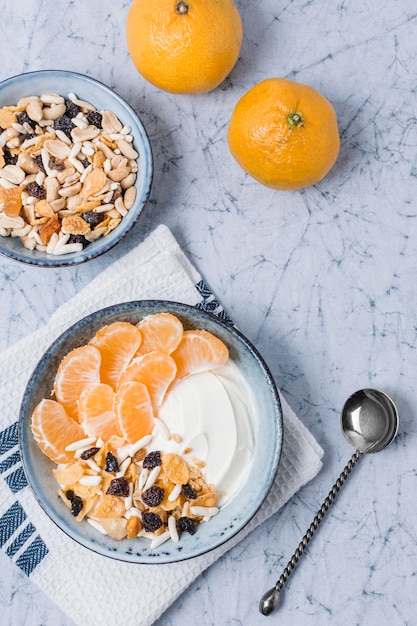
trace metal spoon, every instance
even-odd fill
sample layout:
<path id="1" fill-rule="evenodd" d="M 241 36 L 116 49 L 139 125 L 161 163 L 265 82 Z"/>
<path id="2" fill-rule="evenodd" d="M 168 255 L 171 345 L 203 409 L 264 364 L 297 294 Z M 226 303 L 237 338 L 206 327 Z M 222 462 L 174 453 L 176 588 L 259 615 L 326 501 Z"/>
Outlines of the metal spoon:
<path id="1" fill-rule="evenodd" d="M 276 607 L 279 601 L 282 588 L 292 572 L 329 508 L 334 501 L 341 487 L 357 462 L 366 453 L 372 453 L 381 451 L 391 443 L 398 431 L 399 418 L 397 409 L 392 399 L 382 391 L 367 388 L 353 393 L 346 401 L 341 414 L 341 424 L 344 435 L 347 440 L 356 450 L 335 483 L 317 514 L 274 587 L 267 591 L 260 600 L 259 611 L 264 615 L 269 615 Z"/>

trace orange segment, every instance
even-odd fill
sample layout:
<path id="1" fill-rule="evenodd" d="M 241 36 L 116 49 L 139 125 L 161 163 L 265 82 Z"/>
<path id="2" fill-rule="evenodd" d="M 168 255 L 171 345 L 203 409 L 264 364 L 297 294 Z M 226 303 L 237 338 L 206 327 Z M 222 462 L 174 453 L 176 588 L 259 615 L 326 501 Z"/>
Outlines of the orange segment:
<path id="1" fill-rule="evenodd" d="M 57 463 L 70 463 L 74 461 L 74 452 L 66 452 L 65 449 L 68 445 L 85 437 L 85 433 L 80 425 L 68 415 L 63 406 L 54 400 L 48 399 L 43 399 L 36 407 L 32 414 L 31 423 L 32 433 L 42 452 L 52 460 Z"/>
<path id="2" fill-rule="evenodd" d="M 137 356 L 143 354 L 154 351 L 162 352 L 170 355 L 178 345 L 181 339 L 183 331 L 183 326 L 180 320 L 172 314 L 168 313 L 157 313 L 143 318 L 137 325 L 142 335 L 142 342 L 136 354 Z"/>
<path id="3" fill-rule="evenodd" d="M 122 374 L 119 380 L 119 385 L 129 381 L 136 381 L 145 384 L 149 392 L 154 413 L 156 415 L 161 404 L 164 396 L 169 386 L 175 377 L 177 369 L 176 363 L 172 357 L 164 353 L 156 351 L 134 358 Z"/>
<path id="4" fill-rule="evenodd" d="M 121 384 L 116 393 L 114 407 L 116 416 L 118 420 L 119 428 L 121 433 L 129 443 L 134 443 L 146 435 L 151 434 L 154 426 L 154 418 L 150 396 L 147 388 L 143 383 L 135 381 L 128 381 Z"/>
<path id="5" fill-rule="evenodd" d="M 70 417 L 78 420 L 78 400 L 85 387 L 92 384 L 100 381 L 99 375 L 101 360 L 100 352 L 95 347 L 89 346 L 81 346 L 70 351 L 62 360 L 58 368 L 54 383 L 54 390 L 56 398 L 64 407 Z"/>
<path id="6" fill-rule="evenodd" d="M 103 383 L 97 383 L 86 388 L 81 395 L 79 399 L 79 419 L 81 425 L 88 436 L 101 437 L 104 441 L 108 441 L 111 437 L 120 435 L 113 407 L 114 397 L 115 395 L 112 387 Z"/>
<path id="7" fill-rule="evenodd" d="M 209 332 L 204 330 L 185 330 L 178 348 L 171 354 L 177 365 L 177 378 L 183 378 L 191 374 L 219 367 L 223 365 L 227 362 L 229 355 L 228 349 L 224 343 L 218 338 Z"/>
<path id="8" fill-rule="evenodd" d="M 139 347 L 142 339 L 140 330 L 134 325 L 128 322 L 115 322 L 98 330 L 94 337 L 89 341 L 89 345 L 97 348 L 101 355 L 101 363 L 100 374 L 101 382 L 109 385 L 115 389 L 121 373 L 127 366 Z"/>

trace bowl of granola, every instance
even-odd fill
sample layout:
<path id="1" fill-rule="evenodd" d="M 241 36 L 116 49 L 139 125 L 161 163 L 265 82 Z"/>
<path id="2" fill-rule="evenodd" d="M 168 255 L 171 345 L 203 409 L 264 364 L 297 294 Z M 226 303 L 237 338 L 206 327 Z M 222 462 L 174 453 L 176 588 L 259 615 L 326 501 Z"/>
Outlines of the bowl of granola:
<path id="1" fill-rule="evenodd" d="M 134 226 L 142 213 L 150 192 L 153 172 L 152 152 L 146 131 L 134 110 L 114 90 L 87 76 L 62 70 L 46 70 L 25 73 L 0 82 L 0 253 L 12 259 L 42 267 L 70 266 L 95 258 L 115 246 Z"/>
<path id="2" fill-rule="evenodd" d="M 58 337 L 41 358 L 28 382 L 21 406 L 19 421 L 19 439 L 23 466 L 34 495 L 52 521 L 73 540 L 102 555 L 132 563 L 170 563 L 198 556 L 213 550 L 239 533 L 259 510 L 271 487 L 278 468 L 283 438 L 282 412 L 278 392 L 269 369 L 256 349 L 234 326 L 199 308 L 173 302 L 153 300 L 126 302 L 102 309 L 80 320 Z"/>

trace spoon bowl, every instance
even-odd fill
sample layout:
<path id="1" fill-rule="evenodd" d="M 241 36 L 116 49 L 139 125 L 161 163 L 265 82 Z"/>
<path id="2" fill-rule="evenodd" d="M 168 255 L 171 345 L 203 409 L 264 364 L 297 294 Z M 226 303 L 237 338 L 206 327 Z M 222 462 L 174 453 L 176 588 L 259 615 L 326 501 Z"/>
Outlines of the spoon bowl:
<path id="1" fill-rule="evenodd" d="M 259 611 L 264 615 L 268 615 L 273 612 L 278 604 L 282 588 L 291 574 L 318 527 L 353 468 L 364 454 L 378 452 L 382 450 L 390 444 L 398 432 L 399 418 L 397 408 L 393 400 L 385 393 L 379 390 L 368 388 L 354 392 L 346 401 L 341 414 L 341 427 L 346 440 L 355 448 L 355 452 L 334 484 L 328 495 L 274 587 L 268 590 L 262 597 L 259 604 Z"/>
<path id="2" fill-rule="evenodd" d="M 397 434 L 399 421 L 397 409 L 392 399 L 385 393 L 379 390 L 367 388 L 353 393 L 346 401 L 341 414 L 341 424 L 343 433 L 346 439 L 358 452 L 367 453 L 373 453 L 381 451 L 390 444 Z"/>

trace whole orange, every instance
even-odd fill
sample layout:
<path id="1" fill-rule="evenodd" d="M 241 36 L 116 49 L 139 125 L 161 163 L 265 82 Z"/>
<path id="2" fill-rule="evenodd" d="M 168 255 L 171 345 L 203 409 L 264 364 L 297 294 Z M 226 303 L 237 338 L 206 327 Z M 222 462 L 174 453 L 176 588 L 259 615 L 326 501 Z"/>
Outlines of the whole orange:
<path id="1" fill-rule="evenodd" d="M 246 172 L 261 183 L 269 187 L 280 190 L 294 190 L 313 185 L 323 179 L 333 166 L 339 153 L 340 141 L 335 110 L 330 102 L 316 90 L 310 86 L 286 79 L 278 78 L 270 78 L 259 83 L 249 90 L 238 102 L 232 114 L 228 130 L 228 143 L 232 155 Z"/>
<path id="2" fill-rule="evenodd" d="M 144 78 L 162 90 L 179 94 L 191 94 L 204 93 L 216 88 L 232 70 L 238 58 L 242 41 L 242 25 L 239 13 L 233 0 L 134 0 L 127 17 L 126 32 L 128 49 L 134 64 Z"/>

